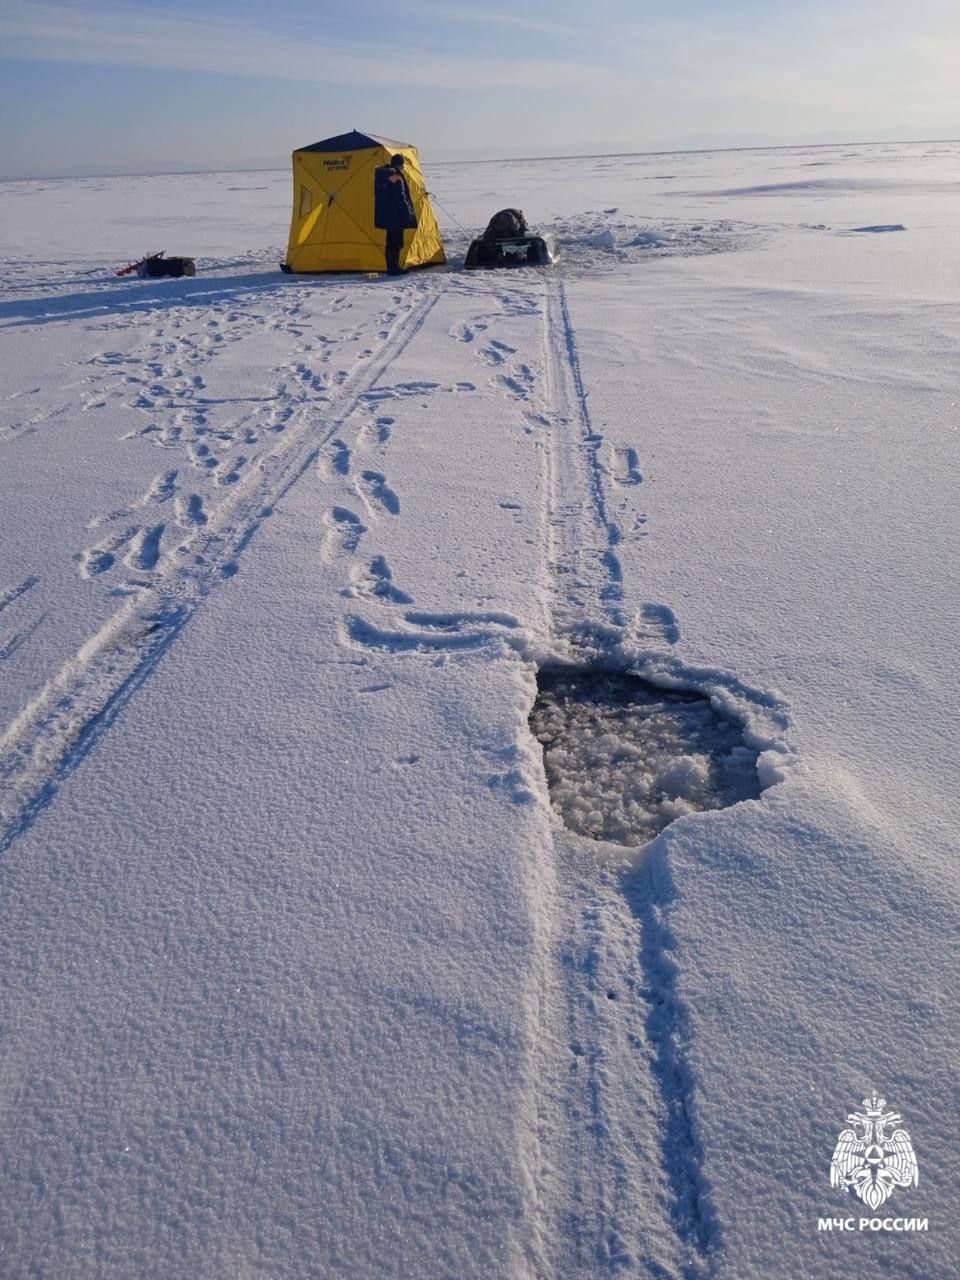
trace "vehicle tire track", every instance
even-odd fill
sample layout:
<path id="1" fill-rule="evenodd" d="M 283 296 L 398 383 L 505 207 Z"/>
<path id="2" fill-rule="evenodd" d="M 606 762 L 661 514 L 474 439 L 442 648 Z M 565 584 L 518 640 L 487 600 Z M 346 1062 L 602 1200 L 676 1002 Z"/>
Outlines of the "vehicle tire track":
<path id="1" fill-rule="evenodd" d="M 395 320 L 374 356 L 355 367 L 318 414 L 316 405 L 299 406 L 287 431 L 240 477 L 206 523 L 194 526 L 158 563 L 149 589 L 128 599 L 49 681 L 0 736 L 0 853 L 4 852 L 52 801 L 59 785 L 85 757 L 147 677 L 210 592 L 237 571 L 240 556 L 274 506 L 317 459 L 324 446 L 336 436 L 370 390 L 418 332 L 444 288 L 444 277 L 418 286 L 419 300 Z"/>

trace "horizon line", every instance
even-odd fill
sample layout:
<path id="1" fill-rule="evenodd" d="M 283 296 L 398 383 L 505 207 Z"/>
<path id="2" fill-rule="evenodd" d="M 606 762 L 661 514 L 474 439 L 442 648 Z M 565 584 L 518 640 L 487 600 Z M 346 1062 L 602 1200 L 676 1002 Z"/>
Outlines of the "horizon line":
<path id="1" fill-rule="evenodd" d="M 611 159 L 641 156 L 700 155 L 763 151 L 812 150 L 848 146 L 900 145 L 909 146 L 933 143 L 960 143 L 960 137 L 901 139 L 886 138 L 810 143 L 761 144 L 711 147 L 687 147 L 632 151 L 609 151 L 574 153 L 558 155 L 488 156 L 430 162 L 437 165 L 502 164 L 528 163 L 546 160 Z M 91 178 L 113 179 L 130 177 L 183 176 L 222 173 L 277 173 L 287 171 L 279 166 L 255 166 L 230 168 L 197 167 L 173 169 L 56 174 L 12 175 L 0 178 L 0 182 L 69 181 Z"/>

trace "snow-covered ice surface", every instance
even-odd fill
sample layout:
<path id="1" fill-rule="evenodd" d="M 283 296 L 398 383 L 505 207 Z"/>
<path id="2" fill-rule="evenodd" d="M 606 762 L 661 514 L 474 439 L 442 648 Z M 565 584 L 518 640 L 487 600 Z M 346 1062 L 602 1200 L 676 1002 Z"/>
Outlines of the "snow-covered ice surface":
<path id="1" fill-rule="evenodd" d="M 958 145 L 893 145 L 427 167 L 453 251 L 450 268 L 393 280 L 282 277 L 290 178 L 277 173 L 0 183 L 0 1274 L 51 1277 L 725 1277 L 953 1277 L 960 1264 L 957 1187 L 958 674 Z M 551 810 L 542 751 L 529 726 L 540 667 L 580 662 L 627 670 L 660 687 L 701 693 L 755 755 L 759 797 L 679 818 L 639 849 L 567 831 Z M 918 1154 L 919 1185 L 895 1189 L 880 1217 L 928 1220 L 927 1231 L 818 1231 L 818 1220 L 876 1216 L 830 1184 L 830 1158 L 847 1116 L 875 1086 L 901 1116 Z M 469 232 L 506 204 L 560 233 L 568 254 L 555 270 L 489 274 L 459 270 Z M 198 257 L 195 280 L 115 280 L 111 267 L 157 247 Z"/>

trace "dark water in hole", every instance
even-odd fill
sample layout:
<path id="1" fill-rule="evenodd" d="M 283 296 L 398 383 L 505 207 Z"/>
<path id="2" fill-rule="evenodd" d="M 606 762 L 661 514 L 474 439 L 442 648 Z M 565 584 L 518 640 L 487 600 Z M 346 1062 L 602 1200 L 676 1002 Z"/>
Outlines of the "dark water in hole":
<path id="1" fill-rule="evenodd" d="M 744 744 L 742 727 L 713 711 L 708 699 L 696 693 L 661 690 L 628 672 L 591 668 L 545 667 L 538 672 L 538 694 L 529 718 L 532 731 L 541 744 L 552 804 L 568 828 L 586 837 L 631 846 L 643 845 L 675 819 L 685 814 L 725 807 L 760 795 L 756 751 Z"/>

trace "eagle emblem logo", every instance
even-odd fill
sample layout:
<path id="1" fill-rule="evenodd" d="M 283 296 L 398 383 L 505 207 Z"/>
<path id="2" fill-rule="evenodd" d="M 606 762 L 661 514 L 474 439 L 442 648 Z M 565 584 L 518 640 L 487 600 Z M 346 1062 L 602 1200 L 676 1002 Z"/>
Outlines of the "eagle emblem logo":
<path id="1" fill-rule="evenodd" d="M 831 1161 L 830 1180 L 832 1186 L 853 1192 L 869 1209 L 878 1210 L 896 1188 L 918 1184 L 918 1165 L 910 1135 L 901 1125 L 901 1115 L 886 1109 L 887 1102 L 875 1092 L 863 1101 L 863 1112 L 855 1112 L 847 1116 L 848 1127 L 840 1133 Z"/>

